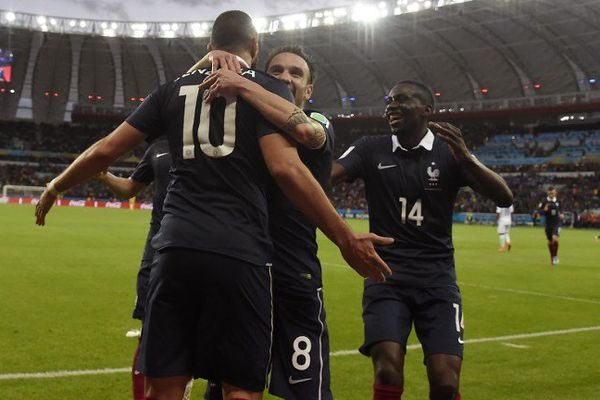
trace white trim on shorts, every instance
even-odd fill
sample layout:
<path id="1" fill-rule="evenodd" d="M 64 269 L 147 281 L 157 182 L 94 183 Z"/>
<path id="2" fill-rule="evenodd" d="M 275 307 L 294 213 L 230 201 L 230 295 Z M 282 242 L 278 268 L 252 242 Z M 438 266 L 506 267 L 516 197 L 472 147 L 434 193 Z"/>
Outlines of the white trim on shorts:
<path id="1" fill-rule="evenodd" d="M 323 321 L 322 322 L 323 302 L 321 297 L 322 295 L 322 287 L 317 289 L 317 298 L 319 301 L 320 306 L 319 311 L 317 318 L 321 326 L 321 330 L 319 336 L 319 359 L 320 363 L 319 372 L 318 398 L 318 400 L 322 399 L 323 370 L 323 356 L 322 337 L 324 333 L 325 327 Z"/>

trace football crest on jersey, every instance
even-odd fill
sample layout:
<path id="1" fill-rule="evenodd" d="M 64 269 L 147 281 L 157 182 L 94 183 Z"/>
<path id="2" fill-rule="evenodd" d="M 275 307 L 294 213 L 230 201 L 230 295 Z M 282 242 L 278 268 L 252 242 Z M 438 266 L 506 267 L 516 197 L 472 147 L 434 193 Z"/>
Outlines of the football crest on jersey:
<path id="1" fill-rule="evenodd" d="M 426 185 L 426 190 L 440 190 L 439 187 L 440 173 L 440 169 L 436 167 L 436 163 L 433 160 L 426 170 L 426 173 L 428 177 Z"/>

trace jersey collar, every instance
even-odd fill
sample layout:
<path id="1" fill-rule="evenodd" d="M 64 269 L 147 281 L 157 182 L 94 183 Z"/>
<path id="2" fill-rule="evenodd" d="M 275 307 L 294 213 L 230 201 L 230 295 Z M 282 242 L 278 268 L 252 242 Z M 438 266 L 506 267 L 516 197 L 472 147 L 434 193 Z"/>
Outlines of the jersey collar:
<path id="1" fill-rule="evenodd" d="M 552 198 L 548 196 L 547 199 L 548 201 L 555 202 L 557 201 L 557 197 L 552 197 Z"/>
<path id="2" fill-rule="evenodd" d="M 430 151 L 432 150 L 435 137 L 431 130 L 428 129 L 427 132 L 420 142 L 414 147 L 411 149 L 416 149 L 422 146 L 425 150 Z M 403 147 L 398 140 L 397 135 L 392 135 L 392 152 L 394 152 L 398 149 L 408 152 L 409 150 Z"/>

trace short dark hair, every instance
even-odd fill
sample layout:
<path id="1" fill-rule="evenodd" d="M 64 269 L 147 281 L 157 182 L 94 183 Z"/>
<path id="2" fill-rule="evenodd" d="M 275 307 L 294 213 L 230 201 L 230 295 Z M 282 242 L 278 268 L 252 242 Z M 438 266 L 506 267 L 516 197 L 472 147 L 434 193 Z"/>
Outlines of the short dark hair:
<path id="1" fill-rule="evenodd" d="M 282 53 L 291 53 L 296 55 L 303 59 L 308 65 L 309 71 L 308 83 L 312 84 L 315 82 L 317 75 L 313 58 L 306 52 L 302 46 L 296 45 L 286 45 L 277 48 L 271 51 L 268 56 L 267 60 L 265 64 L 265 71 L 267 71 L 272 60 L 276 56 Z"/>
<path id="2" fill-rule="evenodd" d="M 214 22 L 212 29 L 210 42 L 213 48 L 221 50 L 247 50 L 251 48 L 253 40 L 257 39 L 257 32 L 249 15 L 242 11 L 236 10 L 222 12 Z"/>
<path id="3" fill-rule="evenodd" d="M 553 186 L 549 186 L 548 189 L 548 191 L 552 191 L 557 189 Z"/>
<path id="4" fill-rule="evenodd" d="M 434 109 L 435 103 L 435 99 L 432 90 L 426 85 L 420 82 L 411 80 L 405 80 L 400 82 L 396 85 L 411 85 L 417 89 L 417 96 L 425 105 L 429 105 Z"/>

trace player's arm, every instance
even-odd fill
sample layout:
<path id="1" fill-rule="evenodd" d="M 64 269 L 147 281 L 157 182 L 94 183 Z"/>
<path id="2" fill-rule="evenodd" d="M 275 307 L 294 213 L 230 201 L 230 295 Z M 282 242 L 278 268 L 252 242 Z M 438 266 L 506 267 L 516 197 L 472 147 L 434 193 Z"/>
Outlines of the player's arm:
<path id="1" fill-rule="evenodd" d="M 429 127 L 443 140 L 447 143 L 454 157 L 460 165 L 469 184 L 475 191 L 491 199 L 500 207 L 509 207 L 513 201 L 513 194 L 503 178 L 499 175 L 488 168 L 469 152 L 462 136 L 460 129 L 448 123 L 440 122 L 438 123 L 430 122 Z"/>
<path id="2" fill-rule="evenodd" d="M 339 163 L 334 161 L 332 165 L 331 174 L 330 179 L 331 185 L 336 185 L 340 183 L 345 182 L 349 179 L 349 173 L 347 169 L 342 165 Z"/>
<path id="3" fill-rule="evenodd" d="M 134 148 L 142 142 L 145 137 L 143 133 L 126 122 L 122 122 L 112 133 L 96 142 L 86 150 L 63 172 L 49 183 L 46 189 L 42 194 L 36 208 L 36 224 L 40 225 L 44 225 L 46 215 L 50 210 L 59 194 L 91 178 L 100 172 L 105 170 L 119 158 Z"/>
<path id="4" fill-rule="evenodd" d="M 374 249 L 373 244 L 387 245 L 393 243 L 393 239 L 380 237 L 371 233 L 365 234 L 355 234 L 342 219 L 331 204 L 322 188 L 299 158 L 295 143 L 291 142 L 288 138 L 278 134 L 272 134 L 261 137 L 259 141 L 262 153 L 270 172 L 284 193 L 292 202 L 300 210 L 317 226 L 322 230 L 324 234 L 338 246 L 345 260 L 353 268 L 363 277 L 370 277 L 379 282 L 384 281 L 386 276 L 391 275 L 391 270 L 379 256 Z"/>
<path id="5" fill-rule="evenodd" d="M 127 178 L 119 177 L 107 171 L 101 171 L 96 177 L 97 180 L 109 188 L 116 196 L 128 199 L 135 196 L 144 189 L 146 185 L 131 178 L 132 177 Z"/>
<path id="6" fill-rule="evenodd" d="M 261 114 L 268 121 L 289 135 L 300 144 L 310 149 L 320 149 L 326 142 L 326 133 L 323 125 L 306 115 L 304 111 L 291 102 L 264 88 L 259 84 L 248 79 L 230 70 L 220 69 L 212 74 L 199 87 L 200 91 L 206 90 L 204 101 L 208 103 L 217 96 L 240 96 Z"/>

